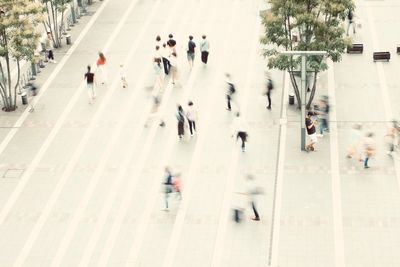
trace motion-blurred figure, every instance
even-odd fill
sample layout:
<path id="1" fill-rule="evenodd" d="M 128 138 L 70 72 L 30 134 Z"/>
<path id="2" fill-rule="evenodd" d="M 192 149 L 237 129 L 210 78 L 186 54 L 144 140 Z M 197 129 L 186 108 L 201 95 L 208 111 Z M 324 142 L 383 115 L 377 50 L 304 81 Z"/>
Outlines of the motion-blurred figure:
<path id="1" fill-rule="evenodd" d="M 271 109 L 272 102 L 271 101 L 271 95 L 272 91 L 274 88 L 273 82 L 269 74 L 267 74 L 266 90 L 265 94 L 267 97 L 268 102 L 267 109 Z"/>
<path id="2" fill-rule="evenodd" d="M 241 117 L 239 112 L 237 112 L 235 117 L 232 123 L 231 136 L 234 137 L 236 136 L 236 140 L 238 140 L 240 138 L 242 143 L 241 144 L 242 152 L 245 152 L 245 143 L 247 142 L 248 136 L 247 129 L 247 125 L 243 118 Z"/>
<path id="3" fill-rule="evenodd" d="M 357 160 L 362 161 L 361 153 L 362 135 L 362 125 L 358 123 L 359 124 L 354 124 L 351 131 L 351 142 L 347 149 L 347 153 L 346 157 L 348 158 L 352 158 L 354 156 L 358 157 L 357 158 Z"/>
<path id="4" fill-rule="evenodd" d="M 249 198 L 252 209 L 254 213 L 254 217 L 252 217 L 252 220 L 259 221 L 260 221 L 260 217 L 257 208 L 257 196 L 262 193 L 260 189 L 255 182 L 255 179 L 253 175 L 249 174 L 248 174 L 246 178 L 246 192 Z"/>
<path id="5" fill-rule="evenodd" d="M 126 73 L 124 67 L 124 65 L 122 64 L 120 64 L 119 73 L 120 73 L 120 77 L 123 88 L 126 88 L 128 85 L 126 78 Z"/>
<path id="6" fill-rule="evenodd" d="M 308 142 L 305 147 L 305 149 L 307 152 L 311 151 L 315 151 L 315 146 L 314 146 L 317 142 L 316 130 L 315 125 L 315 120 L 312 119 L 312 116 L 314 116 L 314 112 L 310 111 L 308 111 L 308 112 L 305 119 L 305 124 L 307 132 L 308 138 Z"/>
<path id="7" fill-rule="evenodd" d="M 387 153 L 389 156 L 393 156 L 393 154 L 397 148 L 399 136 L 399 125 L 397 121 L 395 120 L 393 120 L 391 124 L 388 128 L 387 134 L 385 135 L 386 139 L 386 142 L 388 146 L 388 150 Z"/>
<path id="8" fill-rule="evenodd" d="M 85 79 L 87 84 L 86 85 L 87 90 L 89 99 L 89 104 L 93 104 L 95 100 L 96 96 L 94 83 L 95 79 L 95 75 L 92 71 L 91 73 L 91 67 L 89 64 L 87 67 L 87 71 L 84 76 L 84 80 Z"/>
<path id="9" fill-rule="evenodd" d="M 171 171 L 169 167 L 167 166 L 166 165 L 164 172 L 165 172 L 165 176 L 163 185 L 164 185 L 165 203 L 165 211 L 168 211 L 169 209 L 169 204 L 168 200 L 169 198 L 169 194 L 173 192 L 173 176 Z"/>
<path id="10" fill-rule="evenodd" d="M 319 123 L 320 137 L 323 137 L 324 131 L 327 132 L 329 132 L 328 120 L 329 114 L 329 106 L 328 97 L 324 97 L 320 99 L 318 106 L 318 115 Z"/>
<path id="11" fill-rule="evenodd" d="M 188 44 L 187 57 L 190 69 L 190 71 L 193 67 L 193 65 L 195 57 L 195 51 L 196 45 L 194 41 L 193 40 L 193 36 L 190 35 L 189 38 Z"/>
<path id="12" fill-rule="evenodd" d="M 364 141 L 364 152 L 365 156 L 364 161 L 364 168 L 369 168 L 369 167 L 368 163 L 370 158 L 374 156 L 376 151 L 376 147 L 375 142 L 373 138 L 374 134 L 372 132 L 368 132 L 370 133 L 367 133 L 365 138 Z"/>
<path id="13" fill-rule="evenodd" d="M 231 111 L 232 109 L 232 105 L 230 104 L 235 104 L 235 105 L 238 111 L 239 109 L 239 107 L 236 101 L 236 97 L 235 96 L 236 92 L 236 88 L 229 73 L 226 73 L 225 76 L 226 76 L 227 90 L 226 94 L 227 102 L 227 110 Z"/>

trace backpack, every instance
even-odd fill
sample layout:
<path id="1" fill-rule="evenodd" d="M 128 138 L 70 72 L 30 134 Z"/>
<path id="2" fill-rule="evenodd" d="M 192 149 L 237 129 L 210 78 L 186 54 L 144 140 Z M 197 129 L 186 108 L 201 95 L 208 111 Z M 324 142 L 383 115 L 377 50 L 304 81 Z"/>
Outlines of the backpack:
<path id="1" fill-rule="evenodd" d="M 267 89 L 269 90 L 273 90 L 274 86 L 273 88 L 273 83 L 271 79 L 268 79 L 267 85 Z"/>
<path id="2" fill-rule="evenodd" d="M 353 19 L 353 12 L 350 10 L 349 9 L 348 18 L 350 21 Z"/>
<path id="3" fill-rule="evenodd" d="M 236 90 L 234 84 L 232 83 L 228 83 L 229 87 L 229 92 L 230 94 L 234 94 Z"/>

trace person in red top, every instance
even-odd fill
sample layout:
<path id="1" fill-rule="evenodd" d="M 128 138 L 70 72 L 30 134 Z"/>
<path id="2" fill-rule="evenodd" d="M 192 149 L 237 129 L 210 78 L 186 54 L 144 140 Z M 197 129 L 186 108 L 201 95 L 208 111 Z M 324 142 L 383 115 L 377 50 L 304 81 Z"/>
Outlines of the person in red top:
<path id="1" fill-rule="evenodd" d="M 106 59 L 103 53 L 101 52 L 99 52 L 99 57 L 96 64 L 97 65 L 99 81 L 102 85 L 106 83 L 107 83 L 107 76 L 106 63 Z"/>

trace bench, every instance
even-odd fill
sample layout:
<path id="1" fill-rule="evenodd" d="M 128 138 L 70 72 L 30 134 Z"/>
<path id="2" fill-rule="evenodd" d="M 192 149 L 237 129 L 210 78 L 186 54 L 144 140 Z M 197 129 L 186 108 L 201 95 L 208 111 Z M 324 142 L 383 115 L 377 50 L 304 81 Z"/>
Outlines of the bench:
<path id="1" fill-rule="evenodd" d="M 353 44 L 347 47 L 347 53 L 352 54 L 357 53 L 361 53 L 359 54 L 363 53 L 363 44 Z"/>
<path id="2" fill-rule="evenodd" d="M 379 60 L 383 60 L 390 61 L 390 52 L 374 52 L 373 54 L 373 58 L 374 62 Z"/>

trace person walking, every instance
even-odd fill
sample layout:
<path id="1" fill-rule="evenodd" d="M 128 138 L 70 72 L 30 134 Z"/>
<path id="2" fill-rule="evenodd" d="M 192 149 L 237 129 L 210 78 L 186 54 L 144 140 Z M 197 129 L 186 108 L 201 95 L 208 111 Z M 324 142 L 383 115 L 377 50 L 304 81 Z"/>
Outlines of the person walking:
<path id="1" fill-rule="evenodd" d="M 178 74 L 177 59 L 177 54 L 174 52 L 173 51 L 169 58 L 169 60 L 171 67 L 171 74 L 172 84 L 175 85 L 177 78 Z"/>
<path id="2" fill-rule="evenodd" d="M 323 137 L 324 132 L 329 132 L 328 122 L 329 110 L 330 109 L 327 97 L 323 97 L 319 102 L 318 108 L 319 128 L 320 132 L 319 137 Z"/>
<path id="3" fill-rule="evenodd" d="M 363 161 L 361 154 L 362 134 L 362 125 L 358 123 L 354 125 L 353 126 L 351 132 L 351 142 L 347 149 L 347 152 L 346 157 L 350 159 L 351 158 L 354 156 L 357 156 L 357 160 L 362 161 Z"/>
<path id="4" fill-rule="evenodd" d="M 346 33 L 347 36 L 349 36 L 349 32 L 351 25 L 353 28 L 353 34 L 356 34 L 356 26 L 354 20 L 354 15 L 353 10 L 350 9 L 348 12 L 347 17 L 348 21 L 348 25 Z"/>
<path id="5" fill-rule="evenodd" d="M 308 112 L 305 119 L 305 124 L 309 140 L 305 147 L 305 149 L 307 152 L 311 151 L 315 151 L 315 147 L 314 146 L 317 142 L 316 129 L 314 123 L 315 125 L 315 121 L 311 119 L 313 115 L 314 117 L 314 113 L 310 111 L 308 111 Z"/>
<path id="6" fill-rule="evenodd" d="M 50 63 L 57 63 L 54 59 L 53 49 L 54 49 L 52 37 L 51 32 L 47 32 L 47 36 L 45 42 L 45 46 L 47 58 Z"/>
<path id="7" fill-rule="evenodd" d="M 193 136 L 193 133 L 196 132 L 197 111 L 194 107 L 194 105 L 192 101 L 190 101 L 189 100 L 188 105 L 186 112 L 186 117 L 188 121 L 190 132 L 191 136 Z"/>
<path id="8" fill-rule="evenodd" d="M 173 39 L 173 34 L 169 34 L 168 38 L 169 36 L 169 38 L 167 42 L 168 47 L 171 49 L 171 53 L 174 53 L 172 52 L 176 53 L 176 42 L 174 38 Z"/>
<path id="9" fill-rule="evenodd" d="M 232 137 L 236 136 L 236 140 L 238 140 L 240 138 L 242 143 L 241 144 L 242 152 L 244 152 L 246 151 L 245 144 L 247 142 L 248 136 L 247 130 L 247 126 L 243 118 L 241 117 L 239 112 L 238 112 L 234 115 L 236 115 L 232 123 L 232 127 L 231 134 Z"/>
<path id="10" fill-rule="evenodd" d="M 164 196 L 165 204 L 165 211 L 169 211 L 169 202 L 168 204 L 169 194 L 171 194 L 173 191 L 173 176 L 171 171 L 169 167 L 167 165 L 165 168 L 165 175 L 163 186 L 164 184 L 164 190 L 165 198 Z"/>
<path id="11" fill-rule="evenodd" d="M 167 43 L 163 43 L 162 47 L 163 47 L 161 51 L 162 59 L 163 66 L 165 75 L 169 75 L 170 70 L 171 66 L 169 59 L 170 54 L 169 51 L 170 51 L 166 44 Z"/>
<path id="12" fill-rule="evenodd" d="M 161 63 L 162 60 L 161 57 L 154 57 L 153 62 L 153 67 L 155 75 L 155 81 L 154 88 L 156 88 L 158 90 L 162 91 L 163 79 Z"/>
<path id="13" fill-rule="evenodd" d="M 187 53 L 187 57 L 190 69 L 190 71 L 193 67 L 195 55 L 195 51 L 196 45 L 194 41 L 193 40 L 193 36 L 190 35 L 189 38 Z"/>
<path id="14" fill-rule="evenodd" d="M 387 133 L 385 136 L 387 145 L 388 145 L 388 149 L 387 154 L 392 157 L 394 152 L 397 147 L 398 141 L 399 135 L 398 137 L 399 131 L 398 122 L 395 120 L 393 120 L 391 124 L 388 128 Z"/>
<path id="15" fill-rule="evenodd" d="M 231 103 L 234 103 L 237 109 L 239 110 L 238 104 L 237 104 L 235 100 L 236 88 L 231 78 L 231 75 L 228 73 L 224 74 L 226 75 L 227 91 L 226 95 L 227 101 L 227 110 L 230 111 L 231 111 L 232 108 Z"/>
<path id="16" fill-rule="evenodd" d="M 122 87 L 124 88 L 128 87 L 128 84 L 126 78 L 126 73 L 124 67 L 124 65 L 122 64 L 120 64 L 119 72 L 121 81 L 122 83 Z"/>
<path id="17" fill-rule="evenodd" d="M 185 118 L 184 111 L 181 105 L 178 105 L 178 109 L 176 115 L 176 116 L 178 123 L 178 133 L 179 139 L 183 139 L 182 138 L 184 135 L 184 128 Z"/>
<path id="18" fill-rule="evenodd" d="M 106 63 L 106 59 L 103 53 L 101 52 L 98 53 L 99 57 L 96 63 L 98 71 L 99 81 L 103 86 L 108 81 L 107 74 Z"/>
<path id="19" fill-rule="evenodd" d="M 86 87 L 88 92 L 89 100 L 89 104 L 93 104 L 95 100 L 96 97 L 94 84 L 95 78 L 95 74 L 91 72 L 91 67 L 89 64 L 87 67 L 87 71 L 84 76 L 84 78 L 86 81 Z"/>
<path id="20" fill-rule="evenodd" d="M 365 156 L 364 161 L 364 167 L 365 169 L 370 168 L 368 164 L 370 158 L 374 156 L 375 154 L 376 149 L 375 142 L 373 138 L 374 134 L 372 132 L 368 132 L 370 133 L 367 133 L 365 138 L 364 141 L 364 152 Z"/>
<path id="21" fill-rule="evenodd" d="M 206 35 L 203 35 L 200 43 L 201 59 L 204 64 L 207 64 L 208 61 L 209 49 L 210 46 L 208 40 L 206 39 Z"/>
<path id="22" fill-rule="evenodd" d="M 254 176 L 250 174 L 248 174 L 246 178 L 246 192 L 249 198 L 252 209 L 254 213 L 254 217 L 252 217 L 252 220 L 256 221 L 260 221 L 260 217 L 257 208 L 257 197 L 260 193 L 261 194 L 259 187 L 256 185 Z"/>
<path id="23" fill-rule="evenodd" d="M 274 88 L 272 79 L 268 76 L 267 76 L 266 93 L 267 98 L 268 102 L 267 109 L 271 109 L 271 95 L 273 88 Z"/>
<path id="24" fill-rule="evenodd" d="M 159 121 L 159 126 L 164 127 L 165 125 L 165 123 L 161 116 L 161 115 L 159 112 L 159 106 L 160 108 L 162 98 L 160 90 L 157 88 L 153 88 L 153 90 L 151 94 L 152 101 L 152 105 L 149 116 L 148 117 L 145 123 L 144 127 L 148 127 L 149 122 L 152 118 L 157 117 L 159 117 L 160 123 Z"/>

